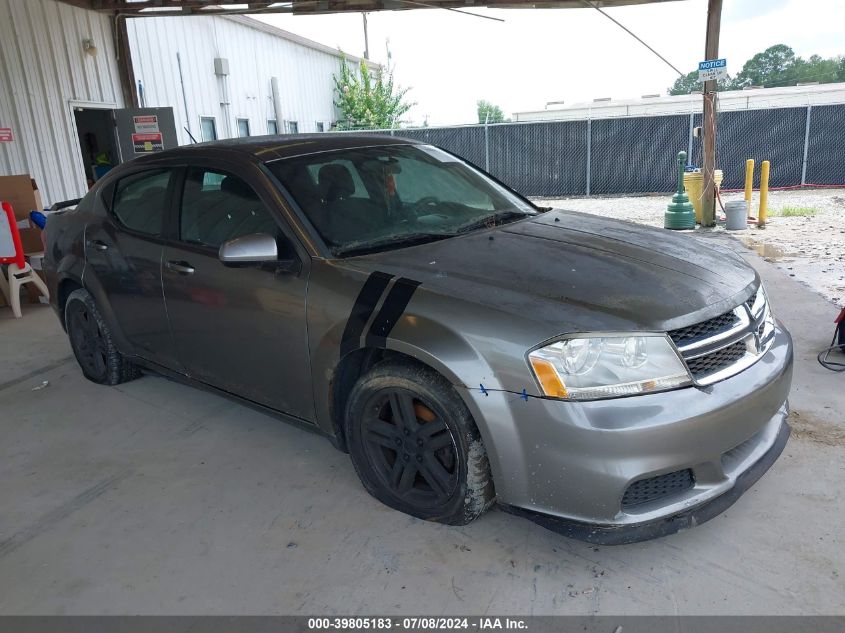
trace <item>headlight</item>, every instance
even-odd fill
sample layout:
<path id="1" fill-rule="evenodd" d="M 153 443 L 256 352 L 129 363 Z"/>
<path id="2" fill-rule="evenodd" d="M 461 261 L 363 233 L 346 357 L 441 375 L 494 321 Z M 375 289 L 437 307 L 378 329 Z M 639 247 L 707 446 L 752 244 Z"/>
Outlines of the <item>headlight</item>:
<path id="1" fill-rule="evenodd" d="M 666 335 L 633 335 L 620 334 L 597 337 L 577 337 L 566 338 L 533 351 L 528 355 L 531 367 L 545 395 L 551 397 L 578 400 L 585 400 L 616 397 L 667 390 L 693 384 L 688 372 Z"/>

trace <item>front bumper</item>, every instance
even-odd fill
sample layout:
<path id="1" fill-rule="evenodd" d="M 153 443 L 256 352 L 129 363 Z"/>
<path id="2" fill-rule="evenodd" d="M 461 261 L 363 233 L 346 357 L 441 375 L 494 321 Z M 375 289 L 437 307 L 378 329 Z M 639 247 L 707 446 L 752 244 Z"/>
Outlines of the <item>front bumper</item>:
<path id="1" fill-rule="evenodd" d="M 506 392 L 477 393 L 467 390 L 467 399 L 488 449 L 498 500 L 506 509 L 525 515 L 570 536 L 603 543 L 630 542 L 676 531 L 717 515 L 760 477 L 779 455 L 790 432 L 785 422 L 792 371 L 792 341 L 787 331 L 778 325 L 772 347 L 752 366 L 730 378 L 703 388 L 691 387 L 663 393 L 591 402 L 568 402 L 539 398 L 522 399 Z M 624 493 L 633 482 L 687 469 L 692 471 L 694 484 L 676 494 L 631 506 L 623 506 Z"/>
<path id="2" fill-rule="evenodd" d="M 790 434 L 790 426 L 784 421 L 780 421 L 779 414 L 777 432 L 773 443 L 763 455 L 746 470 L 739 473 L 731 488 L 712 499 L 689 509 L 641 523 L 630 525 L 599 525 L 578 522 L 510 506 L 501 506 L 505 511 L 527 518 L 546 528 L 569 537 L 597 544 L 612 545 L 632 543 L 672 534 L 684 529 L 692 528 L 720 514 L 728 508 L 766 472 L 783 451 Z"/>

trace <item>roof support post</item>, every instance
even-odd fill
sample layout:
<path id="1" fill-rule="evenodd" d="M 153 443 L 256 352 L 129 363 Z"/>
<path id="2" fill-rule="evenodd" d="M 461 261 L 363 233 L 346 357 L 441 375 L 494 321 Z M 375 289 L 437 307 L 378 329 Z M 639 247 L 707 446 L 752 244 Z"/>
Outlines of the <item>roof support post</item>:
<path id="1" fill-rule="evenodd" d="M 715 184 L 716 112 L 716 98 L 717 84 L 715 80 L 704 82 L 703 93 L 703 145 L 702 166 L 703 176 L 702 219 L 701 223 L 703 227 L 710 227 L 715 226 Z M 708 11 L 705 50 L 705 59 L 709 60 L 718 58 L 722 0 L 708 0 Z"/>
<path id="2" fill-rule="evenodd" d="M 139 106 L 137 85 L 132 64 L 131 52 L 125 15 L 116 15 L 113 19 L 113 26 L 116 43 L 118 72 L 124 100 L 124 106 L 128 108 Z"/>

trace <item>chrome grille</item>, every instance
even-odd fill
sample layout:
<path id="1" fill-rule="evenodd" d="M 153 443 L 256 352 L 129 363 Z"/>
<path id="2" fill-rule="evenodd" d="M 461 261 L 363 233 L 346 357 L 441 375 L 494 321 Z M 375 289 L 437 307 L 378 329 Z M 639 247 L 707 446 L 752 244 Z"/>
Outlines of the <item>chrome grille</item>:
<path id="1" fill-rule="evenodd" d="M 623 496 L 622 503 L 623 509 L 632 507 L 678 494 L 694 486 L 694 478 L 691 468 L 636 481 L 627 488 Z"/>
<path id="2" fill-rule="evenodd" d="M 738 323 L 739 319 L 733 311 L 730 311 L 718 316 L 694 325 L 670 331 L 669 335 L 678 346 L 682 346 L 693 342 L 702 340 L 728 330 Z"/>
<path id="3" fill-rule="evenodd" d="M 695 379 L 699 379 L 729 367 L 744 357 L 747 352 L 747 347 L 744 339 L 720 349 L 713 352 L 693 359 L 687 360 L 687 366 Z"/>
<path id="4" fill-rule="evenodd" d="M 668 333 L 684 359 L 694 380 L 701 385 L 710 384 L 739 373 L 755 362 L 770 346 L 774 337 L 774 325 L 762 289 L 758 288 L 754 295 L 732 310 L 697 324 L 673 330 Z"/>

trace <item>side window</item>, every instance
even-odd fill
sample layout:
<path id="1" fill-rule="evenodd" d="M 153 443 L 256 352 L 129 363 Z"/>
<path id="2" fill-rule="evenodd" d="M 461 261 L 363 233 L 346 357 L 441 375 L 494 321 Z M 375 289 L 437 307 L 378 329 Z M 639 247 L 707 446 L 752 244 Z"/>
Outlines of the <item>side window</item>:
<path id="1" fill-rule="evenodd" d="M 181 202 L 180 217 L 180 239 L 184 242 L 218 248 L 224 242 L 234 238 L 253 233 L 266 233 L 279 237 L 278 226 L 253 189 L 240 178 L 225 172 L 194 167 L 188 170 Z"/>
<path id="2" fill-rule="evenodd" d="M 120 179 L 115 186 L 112 211 L 117 220 L 128 229 L 153 236 L 161 235 L 164 217 L 167 211 L 167 192 L 172 170 L 156 170 L 137 173 Z"/>

